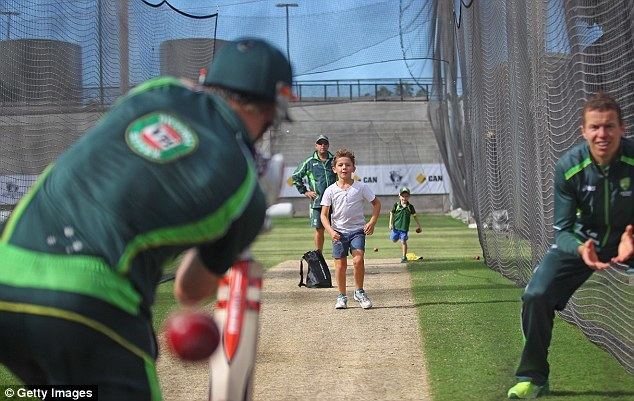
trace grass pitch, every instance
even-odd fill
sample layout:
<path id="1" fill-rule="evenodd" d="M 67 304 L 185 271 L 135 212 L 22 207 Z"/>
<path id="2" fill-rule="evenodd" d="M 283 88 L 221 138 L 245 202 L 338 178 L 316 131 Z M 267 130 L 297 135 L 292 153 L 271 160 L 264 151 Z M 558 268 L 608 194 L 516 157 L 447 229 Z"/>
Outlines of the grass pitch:
<path id="1" fill-rule="evenodd" d="M 446 216 L 420 214 L 423 234 L 410 233 L 409 251 L 424 256 L 423 260 L 406 264 L 412 276 L 413 293 L 418 314 L 433 401 L 478 400 L 501 400 L 506 398 L 506 391 L 514 382 L 514 372 L 522 345 L 522 338 L 519 325 L 522 289 L 485 266 L 482 259 L 476 231 L 468 229 L 465 225 Z M 564 401 L 634 400 L 634 379 L 611 356 L 588 341 L 578 329 L 557 317 L 550 354 L 552 395 L 542 398 Z M 313 248 L 313 233 L 306 218 L 275 219 L 273 231 L 259 237 L 253 248 L 255 257 L 268 268 L 286 260 L 299 260 L 304 252 Z M 387 216 L 381 216 L 374 235 L 366 239 L 366 260 L 401 257 L 400 246 L 388 240 Z M 169 312 L 178 309 L 172 294 L 172 282 L 159 285 L 154 312 L 156 328 L 160 327 Z M 14 384 L 18 381 L 5 370 L 0 369 L 0 384 Z M 326 233 L 324 253 L 330 265 L 330 239 Z"/>

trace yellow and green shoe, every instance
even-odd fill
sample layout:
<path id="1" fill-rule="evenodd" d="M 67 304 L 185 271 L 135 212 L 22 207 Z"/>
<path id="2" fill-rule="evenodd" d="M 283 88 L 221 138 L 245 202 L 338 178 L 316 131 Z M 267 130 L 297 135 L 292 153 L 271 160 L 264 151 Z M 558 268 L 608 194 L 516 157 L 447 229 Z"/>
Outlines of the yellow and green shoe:
<path id="1" fill-rule="evenodd" d="M 514 387 L 510 388 L 507 395 L 509 399 L 534 399 L 541 396 L 545 395 L 549 393 L 549 387 L 548 382 L 541 386 L 534 384 L 529 381 L 518 382 Z"/>

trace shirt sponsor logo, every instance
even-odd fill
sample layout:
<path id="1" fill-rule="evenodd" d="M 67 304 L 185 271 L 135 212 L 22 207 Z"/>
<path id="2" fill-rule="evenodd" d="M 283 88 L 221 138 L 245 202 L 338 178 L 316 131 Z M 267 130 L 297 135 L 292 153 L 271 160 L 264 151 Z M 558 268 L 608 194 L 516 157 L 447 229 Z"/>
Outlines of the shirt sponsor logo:
<path id="1" fill-rule="evenodd" d="M 592 192 L 596 191 L 596 186 L 590 185 L 586 185 L 582 187 L 582 192 Z"/>
<path id="2" fill-rule="evenodd" d="M 126 134 L 126 141 L 128 145 L 134 152 L 147 159 L 157 162 L 163 163 L 173 161 L 190 153 L 195 150 L 198 144 L 198 138 L 195 132 L 186 124 L 174 116 L 169 114 L 161 113 L 151 113 L 136 120 L 129 125 Z"/>
<path id="3" fill-rule="evenodd" d="M 632 191 L 630 190 L 626 191 L 619 192 L 621 193 L 619 194 L 623 197 L 630 197 L 632 195 Z"/>

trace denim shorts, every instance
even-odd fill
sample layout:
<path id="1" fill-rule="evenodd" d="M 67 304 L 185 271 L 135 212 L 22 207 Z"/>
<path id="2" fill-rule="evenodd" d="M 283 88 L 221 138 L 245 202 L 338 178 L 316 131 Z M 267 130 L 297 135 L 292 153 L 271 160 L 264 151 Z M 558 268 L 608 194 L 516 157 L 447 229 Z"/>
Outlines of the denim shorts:
<path id="1" fill-rule="evenodd" d="M 402 241 L 407 241 L 408 239 L 408 232 L 406 231 L 399 230 L 395 229 L 392 229 L 389 236 L 391 241 L 395 242 L 399 240 Z"/>
<path id="2" fill-rule="evenodd" d="M 333 258 L 337 259 L 345 257 L 353 250 L 365 250 L 365 238 L 366 236 L 362 229 L 351 233 L 339 233 L 341 238 L 338 240 L 333 240 L 332 242 L 333 252 L 332 250 Z"/>

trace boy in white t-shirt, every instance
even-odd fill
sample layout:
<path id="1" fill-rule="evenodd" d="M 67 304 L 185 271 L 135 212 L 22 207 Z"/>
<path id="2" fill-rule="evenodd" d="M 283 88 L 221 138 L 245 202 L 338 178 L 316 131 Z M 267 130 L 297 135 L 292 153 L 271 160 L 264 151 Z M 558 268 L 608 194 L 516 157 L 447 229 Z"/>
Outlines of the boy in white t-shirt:
<path id="1" fill-rule="evenodd" d="M 332 167 L 338 178 L 335 183 L 326 188 L 321 201 L 321 220 L 325 230 L 332 236 L 333 250 L 333 257 L 335 261 L 335 270 L 339 292 L 336 303 L 335 309 L 347 309 L 346 282 L 347 256 L 349 251 L 353 258 L 355 290 L 352 298 L 360 302 L 362 308 L 367 309 L 372 307 L 372 303 L 363 288 L 365 271 L 364 260 L 365 236 L 373 234 L 380 211 L 381 205 L 372 190 L 366 184 L 353 180 L 352 175 L 355 170 L 355 155 L 347 149 L 339 149 L 334 156 Z M 373 206 L 371 219 L 366 223 L 364 217 L 364 201 L 370 202 Z M 332 213 L 329 217 L 332 208 Z"/>

